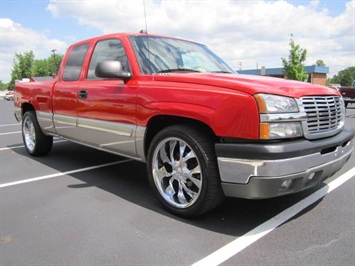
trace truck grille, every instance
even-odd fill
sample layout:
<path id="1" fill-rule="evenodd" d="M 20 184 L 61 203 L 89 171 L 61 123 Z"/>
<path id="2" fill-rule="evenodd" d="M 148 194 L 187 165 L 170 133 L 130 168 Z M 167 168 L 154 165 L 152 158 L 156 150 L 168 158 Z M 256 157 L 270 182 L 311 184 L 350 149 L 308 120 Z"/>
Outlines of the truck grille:
<path id="1" fill-rule="evenodd" d="M 336 96 L 314 96 L 308 97 L 309 96 L 301 98 L 302 104 L 307 117 L 306 121 L 305 136 L 309 138 L 324 137 L 335 134 L 340 131 L 344 124 L 344 119 L 343 104 L 341 98 Z"/>

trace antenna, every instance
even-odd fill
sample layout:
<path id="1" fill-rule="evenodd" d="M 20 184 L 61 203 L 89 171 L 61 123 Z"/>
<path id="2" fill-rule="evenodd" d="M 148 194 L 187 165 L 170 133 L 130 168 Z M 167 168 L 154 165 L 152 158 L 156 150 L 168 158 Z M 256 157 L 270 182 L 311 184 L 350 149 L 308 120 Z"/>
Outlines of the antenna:
<path id="1" fill-rule="evenodd" d="M 143 0 L 144 13 L 145 23 L 145 33 L 147 34 L 148 33 L 147 22 L 146 13 L 145 0 Z"/>

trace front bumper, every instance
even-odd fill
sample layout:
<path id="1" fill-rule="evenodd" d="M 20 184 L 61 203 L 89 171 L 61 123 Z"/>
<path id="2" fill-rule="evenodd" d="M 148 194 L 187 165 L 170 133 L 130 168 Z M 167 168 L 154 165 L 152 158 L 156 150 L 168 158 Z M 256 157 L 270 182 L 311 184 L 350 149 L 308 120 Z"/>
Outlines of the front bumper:
<path id="1" fill-rule="evenodd" d="M 269 144 L 247 144 L 243 143 L 233 144 L 222 143 L 216 144 L 216 151 L 221 180 L 223 189 L 226 196 L 254 199 L 265 198 L 270 198 L 301 191 L 314 186 L 335 173 L 345 164 L 352 154 L 353 148 L 353 139 L 355 132 L 352 127 L 345 127 L 340 133 L 332 137 L 313 141 L 305 140 L 297 140 L 285 142 Z"/>
<path id="2" fill-rule="evenodd" d="M 344 102 L 355 102 L 355 97 L 345 97 L 347 96 L 343 97 Z"/>

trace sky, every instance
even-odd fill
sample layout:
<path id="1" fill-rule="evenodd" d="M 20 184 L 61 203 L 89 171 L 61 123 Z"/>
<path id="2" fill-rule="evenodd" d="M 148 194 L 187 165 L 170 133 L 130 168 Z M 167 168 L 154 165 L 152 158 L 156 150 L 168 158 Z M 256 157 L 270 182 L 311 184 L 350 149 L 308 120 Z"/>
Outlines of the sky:
<path id="1" fill-rule="evenodd" d="M 178 37 L 206 44 L 213 51 L 221 57 L 234 69 L 254 69 L 263 66 L 267 68 L 282 67 L 281 57 L 288 57 L 290 48 L 289 44 L 291 35 L 296 44 L 307 50 L 306 65 L 314 65 L 319 58 L 329 67 L 329 77 L 348 67 L 355 66 L 355 0 L 0 0 L 0 81 L 9 83 L 15 53 L 23 53 L 32 50 L 37 60 L 51 56 L 51 51 L 55 49 L 56 53 L 64 54 L 68 46 L 74 42 L 104 34 L 116 32 L 138 32 L 146 27 L 149 33 Z"/>

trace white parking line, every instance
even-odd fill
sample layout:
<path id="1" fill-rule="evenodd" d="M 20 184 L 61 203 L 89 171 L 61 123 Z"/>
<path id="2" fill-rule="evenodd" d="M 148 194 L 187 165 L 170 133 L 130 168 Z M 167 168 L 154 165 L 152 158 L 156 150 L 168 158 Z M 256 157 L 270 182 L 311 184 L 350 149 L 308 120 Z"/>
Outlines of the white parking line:
<path id="1" fill-rule="evenodd" d="M 67 175 L 75 173 L 87 171 L 105 167 L 123 163 L 133 161 L 132 159 L 127 159 L 125 160 L 124 160 L 108 163 L 79 169 L 63 172 L 59 172 L 59 173 L 42 176 L 23 180 L 8 183 L 0 184 L 0 188 L 8 187 L 26 183 L 33 182 L 46 179 Z"/>
<path id="2" fill-rule="evenodd" d="M 26 147 L 23 145 L 19 145 L 17 146 L 13 146 L 4 148 L 0 148 L 0 151 L 11 150 Z"/>
<path id="3" fill-rule="evenodd" d="M 347 172 L 325 186 L 299 202 L 280 213 L 274 217 L 255 228 L 242 236 L 238 238 L 221 248 L 199 261 L 193 264 L 193 266 L 218 265 L 224 262 L 237 254 L 258 240 L 272 231 L 279 226 L 284 223 L 291 218 L 329 193 L 350 179 L 355 176 L 355 167 Z"/>
<path id="4" fill-rule="evenodd" d="M 15 149 L 23 148 L 26 146 L 22 145 L 16 145 L 18 146 L 13 146 L 2 148 L 0 148 L 0 151 L 12 150 Z M 64 142 L 66 142 L 69 140 L 57 140 L 59 141 L 54 141 L 53 144 Z"/>
<path id="5" fill-rule="evenodd" d="M 4 133 L 0 133 L 0 136 L 4 135 L 8 135 L 21 133 L 21 131 L 17 131 L 15 132 L 10 132 Z"/>
<path id="6" fill-rule="evenodd" d="M 9 126 L 22 125 L 19 123 L 15 124 L 8 124 L 0 125 L 0 127 L 5 127 Z"/>

